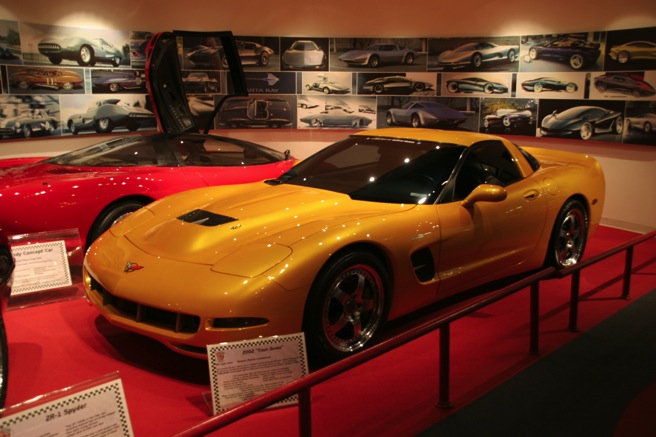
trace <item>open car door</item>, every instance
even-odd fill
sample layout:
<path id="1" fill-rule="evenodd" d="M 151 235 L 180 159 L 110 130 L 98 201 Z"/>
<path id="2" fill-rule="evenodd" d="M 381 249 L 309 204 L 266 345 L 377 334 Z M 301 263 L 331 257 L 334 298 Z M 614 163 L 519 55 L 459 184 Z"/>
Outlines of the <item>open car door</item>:
<path id="1" fill-rule="evenodd" d="M 247 96 L 246 83 L 240 57 L 231 31 L 206 32 L 174 31 L 155 34 L 149 42 L 147 48 L 146 75 L 148 92 L 151 99 L 159 130 L 166 133 L 198 132 L 200 129 L 195 122 L 189 106 L 183 84 L 176 37 L 191 37 L 210 40 L 214 42 L 219 41 L 223 48 L 233 91 L 231 95 L 227 95 L 218 101 L 210 118 L 207 126 L 203 127 L 205 134 L 209 131 L 216 116 L 225 99 L 234 96 Z"/>

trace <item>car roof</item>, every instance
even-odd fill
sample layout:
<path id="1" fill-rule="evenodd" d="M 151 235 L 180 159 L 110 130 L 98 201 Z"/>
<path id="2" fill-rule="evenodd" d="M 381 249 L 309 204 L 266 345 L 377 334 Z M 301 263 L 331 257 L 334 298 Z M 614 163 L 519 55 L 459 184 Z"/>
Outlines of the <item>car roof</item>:
<path id="1" fill-rule="evenodd" d="M 380 129 L 361 131 L 352 136 L 367 136 L 382 137 L 439 142 L 457 144 L 468 147 L 481 141 L 498 140 L 503 140 L 499 137 L 486 134 L 471 132 L 447 130 L 412 128 L 385 128 Z"/>

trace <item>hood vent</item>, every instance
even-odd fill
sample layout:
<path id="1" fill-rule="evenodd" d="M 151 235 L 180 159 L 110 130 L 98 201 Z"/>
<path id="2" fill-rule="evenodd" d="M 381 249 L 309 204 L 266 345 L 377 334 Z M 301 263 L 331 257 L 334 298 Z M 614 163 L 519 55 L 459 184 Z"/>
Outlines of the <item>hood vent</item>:
<path id="1" fill-rule="evenodd" d="M 191 223 L 210 227 L 217 226 L 238 220 L 232 217 L 216 214 L 203 210 L 197 209 L 178 217 L 178 219 L 188 223 Z"/>

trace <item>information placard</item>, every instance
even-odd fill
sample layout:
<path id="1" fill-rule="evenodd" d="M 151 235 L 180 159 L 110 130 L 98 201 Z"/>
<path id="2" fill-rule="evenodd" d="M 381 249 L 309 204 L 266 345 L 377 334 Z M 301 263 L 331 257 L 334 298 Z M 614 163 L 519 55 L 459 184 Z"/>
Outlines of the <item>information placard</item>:
<path id="1" fill-rule="evenodd" d="M 57 393 L 43 396 L 44 401 L 30 401 L 4 410 L 0 422 L 0 435 L 13 436 L 82 437 L 133 437 L 133 432 L 126 404 L 121 380 L 117 377 L 90 387 L 88 383 L 81 384 L 82 389 L 72 387 L 62 391 L 68 395 Z"/>
<path id="2" fill-rule="evenodd" d="M 16 268 L 14 274 L 14 280 L 12 288 L 12 295 L 16 295 L 72 285 L 72 283 L 65 242 L 64 240 L 24 245 L 16 245 L 11 247 L 12 253 L 16 261 Z"/>
<path id="3" fill-rule="evenodd" d="M 281 336 L 277 336 L 237 342 L 208 345 L 208 360 L 212 392 L 213 410 L 214 414 L 227 409 L 307 375 L 308 369 L 304 335 L 300 333 Z M 297 396 L 292 396 L 276 404 L 280 406 L 297 402 Z"/>

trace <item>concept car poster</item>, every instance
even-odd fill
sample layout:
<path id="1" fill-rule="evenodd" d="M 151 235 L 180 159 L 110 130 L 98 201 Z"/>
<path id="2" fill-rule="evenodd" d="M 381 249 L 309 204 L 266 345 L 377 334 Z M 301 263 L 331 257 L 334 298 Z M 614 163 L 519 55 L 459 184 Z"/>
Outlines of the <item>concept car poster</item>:
<path id="1" fill-rule="evenodd" d="M 544 116 L 536 118 L 531 131 L 523 123 L 506 126 L 503 133 L 536 136 L 546 135 L 573 140 L 595 140 L 656 146 L 656 27 L 608 31 L 585 31 L 562 34 L 455 37 L 394 38 L 390 37 L 344 38 L 316 37 L 234 36 L 248 83 L 250 106 L 267 107 L 274 118 L 282 98 L 290 107 L 286 121 L 249 118 L 249 112 L 231 115 L 240 117 L 239 124 L 225 122 L 226 114 L 218 114 L 212 125 L 219 128 L 363 129 L 388 127 L 386 112 L 402 106 L 390 106 L 390 96 L 421 98 L 430 103 L 445 97 L 453 109 L 465 106 L 482 109 L 485 98 L 515 99 L 536 101 L 535 110 L 543 114 L 542 106 L 554 107 L 550 100 L 571 101 L 560 106 L 606 106 L 607 100 L 620 116 L 613 136 L 606 135 L 605 119 L 592 118 L 592 135 L 580 134 L 580 125 L 558 131 L 541 125 Z M 145 48 L 151 32 L 75 28 L 0 20 L 0 79 L 2 94 L 13 97 L 0 105 L 0 139 L 46 138 L 78 133 L 94 134 L 106 132 L 92 124 L 71 130 L 68 115 L 92 115 L 92 111 L 75 112 L 86 95 L 98 96 L 97 101 L 109 102 L 113 96 L 145 95 Z M 180 38 L 178 42 L 183 81 L 192 112 L 202 126 L 208 125 L 213 103 L 231 90 L 218 45 L 190 38 Z M 469 122 L 449 128 L 487 133 L 486 113 L 463 111 Z M 437 115 L 429 109 L 418 115 L 419 127 L 444 128 L 444 124 L 426 122 Z M 32 111 L 43 102 L 58 101 L 65 96 L 57 112 L 41 111 L 37 118 Z M 139 130 L 155 129 L 151 126 L 131 126 Z M 131 131 L 117 126 L 116 132 Z"/>

